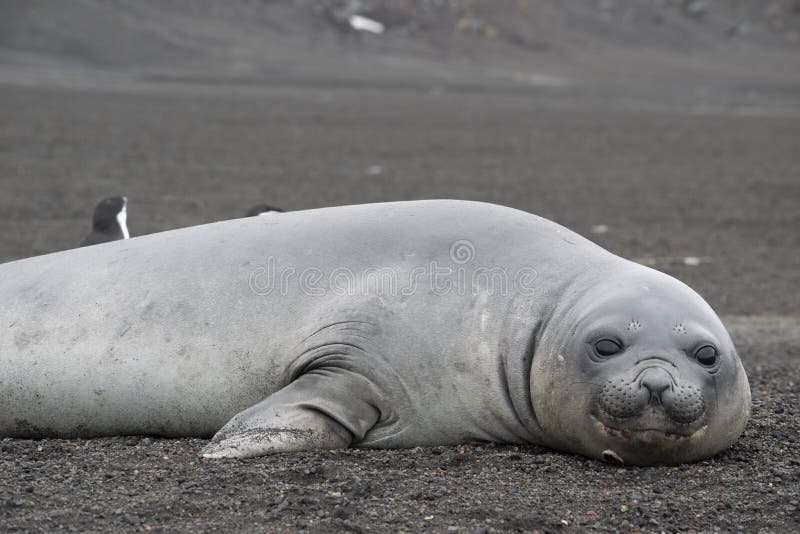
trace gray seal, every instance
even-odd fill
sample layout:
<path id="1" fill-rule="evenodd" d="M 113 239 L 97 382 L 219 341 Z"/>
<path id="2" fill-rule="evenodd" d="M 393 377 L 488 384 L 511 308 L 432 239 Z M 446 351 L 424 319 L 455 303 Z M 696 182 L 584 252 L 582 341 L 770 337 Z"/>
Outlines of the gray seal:
<path id="1" fill-rule="evenodd" d="M 227 221 L 0 264 L 0 435 L 14 437 L 82 437 L 130 434 L 213 437 L 202 453 L 207 458 L 250 457 L 276 452 L 349 447 L 391 448 L 455 444 L 476 440 L 518 444 L 535 443 L 596 458 L 633 464 L 676 464 L 708 457 L 730 446 L 743 431 L 751 408 L 748 382 L 733 343 L 718 317 L 699 295 L 674 278 L 616 256 L 551 221 L 511 208 L 475 202 L 439 200 L 338 207 Z"/>

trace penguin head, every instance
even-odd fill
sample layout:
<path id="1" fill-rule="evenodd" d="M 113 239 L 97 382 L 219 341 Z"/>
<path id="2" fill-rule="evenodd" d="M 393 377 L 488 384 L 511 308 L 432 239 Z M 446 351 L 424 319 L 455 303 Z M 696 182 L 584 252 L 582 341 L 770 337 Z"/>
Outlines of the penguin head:
<path id="1" fill-rule="evenodd" d="M 121 230 L 126 239 L 128 234 L 126 225 L 127 215 L 127 197 L 121 196 L 104 198 L 98 203 L 93 216 L 93 230 L 99 232 L 107 232 L 117 230 Z"/>
<path id="2" fill-rule="evenodd" d="M 281 213 L 285 210 L 265 204 L 259 204 L 252 207 L 246 212 L 245 217 L 250 217 L 268 214 L 269 213 Z"/>

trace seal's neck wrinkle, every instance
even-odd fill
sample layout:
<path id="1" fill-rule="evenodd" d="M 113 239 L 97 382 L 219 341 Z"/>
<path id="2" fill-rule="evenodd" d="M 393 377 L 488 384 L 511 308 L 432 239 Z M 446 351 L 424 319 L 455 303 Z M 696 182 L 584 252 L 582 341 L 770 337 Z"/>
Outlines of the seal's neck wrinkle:
<path id="1" fill-rule="evenodd" d="M 523 299 L 513 299 L 506 312 L 502 336 L 499 349 L 499 372 L 506 399 L 509 403 L 520 426 L 526 432 L 520 436 L 524 441 L 547 445 L 544 434 L 534 411 L 530 386 L 530 379 L 536 345 L 544 320 L 543 314 L 548 314 L 546 309 L 536 309 L 535 304 Z"/>

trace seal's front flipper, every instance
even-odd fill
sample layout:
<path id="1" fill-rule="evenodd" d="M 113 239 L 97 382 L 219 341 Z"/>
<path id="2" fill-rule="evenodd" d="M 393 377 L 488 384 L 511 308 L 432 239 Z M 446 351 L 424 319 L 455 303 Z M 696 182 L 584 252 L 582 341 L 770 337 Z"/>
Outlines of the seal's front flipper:
<path id="1" fill-rule="evenodd" d="M 284 388 L 257 404 L 237 414 L 217 433 L 200 454 L 206 458 L 245 458 L 280 452 L 344 448 L 362 439 L 381 417 L 380 411 L 372 401 L 374 389 L 367 380 L 344 369 L 330 368 L 320 368 L 301 376 Z"/>

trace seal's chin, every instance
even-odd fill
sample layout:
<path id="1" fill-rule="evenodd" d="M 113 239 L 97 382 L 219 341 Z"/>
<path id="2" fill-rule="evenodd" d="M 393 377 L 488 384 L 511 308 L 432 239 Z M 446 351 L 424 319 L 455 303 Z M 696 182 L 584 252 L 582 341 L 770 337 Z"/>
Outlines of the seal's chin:
<path id="1" fill-rule="evenodd" d="M 650 465 L 669 465 L 683 463 L 702 456 L 704 438 L 708 429 L 707 421 L 703 418 L 691 424 L 682 424 L 672 421 L 658 410 L 646 410 L 639 416 L 621 420 L 610 420 L 598 415 L 591 414 L 590 421 L 596 437 L 588 454 L 613 464 Z"/>

